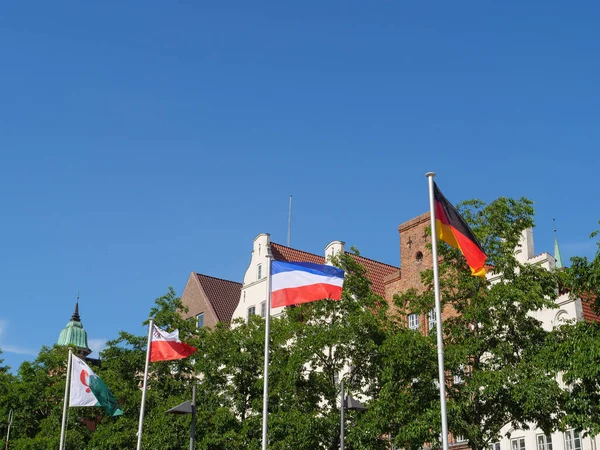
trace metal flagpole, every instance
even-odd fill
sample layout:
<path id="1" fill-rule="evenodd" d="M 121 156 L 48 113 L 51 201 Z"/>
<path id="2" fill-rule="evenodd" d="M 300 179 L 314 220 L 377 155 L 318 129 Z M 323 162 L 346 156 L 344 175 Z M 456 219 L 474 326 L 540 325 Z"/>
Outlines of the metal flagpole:
<path id="1" fill-rule="evenodd" d="M 268 410 L 268 377 L 269 355 L 270 327 L 271 305 L 272 278 L 271 275 L 272 269 L 271 265 L 272 265 L 271 255 L 266 255 L 269 260 L 267 276 L 267 306 L 265 332 L 265 343 L 264 366 L 264 378 L 263 401 L 263 412 L 262 435 L 262 450 L 267 450 Z"/>
<path id="2" fill-rule="evenodd" d="M 13 418 L 13 409 L 11 408 L 9 412 L 8 421 L 8 427 L 7 431 L 6 444 L 5 449 L 8 450 L 9 446 L 9 441 L 10 429 L 12 424 Z"/>
<path id="3" fill-rule="evenodd" d="M 152 336 L 153 326 L 153 319 L 149 319 L 147 350 L 145 365 L 144 378 L 142 395 L 140 415 L 139 421 L 138 432 L 137 450 L 141 450 L 142 434 L 144 413 L 145 407 L 145 402 L 147 387 L 147 383 L 149 367 L 150 357 L 150 352 Z"/>
<path id="4" fill-rule="evenodd" d="M 291 245 L 291 231 L 292 211 L 292 195 L 290 195 L 289 206 L 288 226 L 288 231 L 287 246 L 290 247 Z"/>
<path id="5" fill-rule="evenodd" d="M 196 383 L 194 383 L 193 388 L 192 396 L 191 411 L 191 415 L 190 438 L 190 445 L 189 449 L 194 450 L 195 429 L 196 411 Z"/>
<path id="6" fill-rule="evenodd" d="M 345 444 L 345 432 L 344 428 L 345 414 L 345 403 L 344 399 L 345 395 L 344 390 L 344 384 L 343 377 L 340 382 L 341 394 L 341 409 L 340 432 L 340 450 L 344 450 Z"/>
<path id="7" fill-rule="evenodd" d="M 435 172 L 429 172 L 425 174 L 427 175 L 429 186 L 430 214 L 431 221 L 432 249 L 435 300 L 436 316 L 437 347 L 438 351 L 439 390 L 440 394 L 441 415 L 442 429 L 443 450 L 448 450 L 448 434 L 446 404 L 445 374 L 444 365 L 444 357 L 442 327 L 442 316 L 440 294 L 437 243 L 437 237 L 434 194 L 434 182 Z"/>
<path id="8" fill-rule="evenodd" d="M 64 398 L 63 405 L 63 412 L 61 430 L 60 443 L 59 450 L 63 450 L 65 443 L 67 411 L 69 398 L 68 397 L 69 393 L 71 374 L 72 354 L 72 350 L 73 349 L 69 348 L 67 367 L 66 381 Z"/>

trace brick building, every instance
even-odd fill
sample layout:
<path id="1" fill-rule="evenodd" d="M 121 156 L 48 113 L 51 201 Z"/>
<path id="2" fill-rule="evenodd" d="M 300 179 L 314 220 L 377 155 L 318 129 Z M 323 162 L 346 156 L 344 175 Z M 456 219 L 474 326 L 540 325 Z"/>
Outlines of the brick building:
<path id="1" fill-rule="evenodd" d="M 199 327 L 205 326 L 214 327 L 217 322 L 230 322 L 234 311 L 240 298 L 241 284 L 237 282 L 221 279 L 193 272 L 192 272 L 189 277 L 181 298 L 183 304 L 189 309 L 184 318 L 195 317 Z"/>

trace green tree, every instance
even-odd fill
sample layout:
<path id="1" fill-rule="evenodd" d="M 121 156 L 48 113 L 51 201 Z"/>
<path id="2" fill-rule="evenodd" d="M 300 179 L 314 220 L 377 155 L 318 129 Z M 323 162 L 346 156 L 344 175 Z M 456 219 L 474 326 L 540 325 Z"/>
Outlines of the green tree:
<path id="1" fill-rule="evenodd" d="M 10 410 L 14 408 L 13 388 L 14 386 L 14 377 L 10 372 L 10 367 L 3 364 L 4 360 L 0 357 L 0 446 L 5 446 L 5 440 L 8 429 L 8 418 Z M 2 351 L 0 349 L 0 356 L 2 355 Z"/>
<path id="2" fill-rule="evenodd" d="M 548 364 L 537 357 L 545 346 L 549 335 L 532 315 L 537 310 L 555 307 L 558 279 L 556 273 L 535 265 L 521 264 L 514 255 L 523 230 L 533 226 L 533 209 L 531 200 L 500 198 L 487 205 L 479 201 L 465 202 L 460 212 L 471 226 L 487 254 L 489 264 L 493 265 L 494 281 L 472 277 L 461 252 L 439 241 L 441 299 L 446 316 L 443 324 L 449 432 L 464 437 L 473 449 L 482 449 L 499 438 L 501 429 L 508 424 L 515 428 L 527 429 L 532 422 L 547 432 L 559 425 L 563 395 L 554 373 L 548 370 Z M 380 411 L 384 412 L 387 404 L 399 406 L 385 431 L 393 435 L 396 445 L 408 448 L 417 448 L 425 444 L 439 445 L 440 422 L 439 418 L 439 402 L 433 401 L 431 386 L 437 381 L 437 364 L 432 364 L 435 353 L 435 336 L 431 335 L 431 345 L 420 343 L 424 360 L 416 369 L 409 359 L 417 355 L 401 351 L 392 344 L 388 346 L 389 364 L 398 366 L 402 376 L 420 373 L 413 383 L 404 377 L 399 387 L 383 388 L 386 395 L 377 399 Z M 422 272 L 423 292 L 411 290 L 396 297 L 400 310 L 427 314 L 434 306 L 432 269 Z M 408 407 L 409 411 L 422 410 L 413 416 L 408 416 L 402 407 Z M 413 397 L 423 404 L 417 405 L 410 402 Z M 386 383 L 395 382 L 388 377 Z"/>
<path id="3" fill-rule="evenodd" d="M 581 321 L 574 323 L 568 323 L 560 327 L 544 357 L 551 362 L 552 369 L 560 372 L 562 381 L 567 385 L 569 394 L 566 398 L 565 413 L 562 423 L 564 427 L 571 427 L 595 435 L 600 434 L 600 322 L 591 322 Z M 598 248 L 594 257 L 591 261 L 584 257 L 571 257 L 571 266 L 561 272 L 563 290 L 568 292 L 573 299 L 578 298 L 587 303 L 596 314 L 600 314 L 600 242 L 597 242 Z M 589 237 L 594 238 L 600 234 L 596 231 Z"/>
<path id="4" fill-rule="evenodd" d="M 382 361 L 380 350 L 390 326 L 387 316 L 388 305 L 381 297 L 373 293 L 365 269 L 352 254 L 342 254 L 332 261 L 346 272 L 341 301 L 319 301 L 287 308 L 285 317 L 281 319 L 291 336 L 287 343 L 288 354 L 282 353 L 278 364 L 273 365 L 274 380 L 270 398 L 270 409 L 273 414 L 270 433 L 274 449 L 296 448 L 301 449 L 338 449 L 340 441 L 339 427 L 340 417 L 339 399 L 340 395 L 339 376 L 343 376 L 347 393 L 364 399 L 375 398 L 380 387 L 380 377 Z M 348 449 L 368 448 L 372 449 L 386 448 L 386 439 L 378 433 L 370 433 L 363 427 L 364 413 L 348 412 L 347 417 L 347 436 L 346 445 Z"/>
<path id="5" fill-rule="evenodd" d="M 68 422 L 66 438 L 66 448 L 72 450 L 91 449 L 98 450 L 103 449 L 120 450 L 124 448 L 135 448 L 141 398 L 141 388 L 144 370 L 147 340 L 147 335 L 139 336 L 126 332 L 121 332 L 118 338 L 108 343 L 108 347 L 101 354 L 101 366 L 94 366 L 94 371 L 106 383 L 120 403 L 125 413 L 120 417 L 107 417 L 101 408 L 68 408 Z M 10 380 L 11 403 L 15 411 L 14 427 L 11 431 L 11 449 L 39 450 L 58 447 L 59 443 L 68 348 L 55 346 L 54 348 L 43 348 L 35 361 L 22 363 L 16 377 Z M 193 362 L 189 359 L 151 364 L 144 427 L 143 448 L 177 449 L 186 447 L 189 439 L 189 418 L 164 415 L 165 410 L 189 398 L 193 376 Z M 191 321 L 184 321 L 179 313 L 182 309 L 181 301 L 171 287 L 166 294 L 157 299 L 149 314 L 161 328 L 170 329 L 179 328 L 182 341 L 192 340 L 195 327 Z M 2 392 L 3 373 L 0 369 L 0 396 Z"/>
<path id="6" fill-rule="evenodd" d="M 117 450 L 125 448 L 135 448 L 136 444 L 141 401 L 147 342 L 147 335 L 138 336 L 122 331 L 117 339 L 108 342 L 107 347 L 102 353 L 102 367 L 97 372 L 120 402 L 124 413 L 120 418 L 103 417 L 89 441 L 88 448 L 102 450 Z M 161 448 L 166 450 L 184 448 L 189 441 L 189 418 L 164 414 L 166 410 L 190 398 L 194 372 L 192 359 L 188 358 L 174 361 L 156 362 L 150 364 L 144 418 L 142 448 L 147 449 Z M 179 312 L 183 310 L 183 305 L 173 289 L 169 288 L 168 292 L 155 300 L 155 305 L 150 312 L 150 316 L 158 327 L 168 330 L 179 329 L 181 341 L 188 342 L 193 340 L 195 328 L 192 320 L 184 320 Z"/>
<path id="7" fill-rule="evenodd" d="M 561 280 L 565 289 L 569 291 L 572 296 L 582 298 L 584 301 L 589 302 L 593 310 L 600 315 L 600 240 L 597 244 L 597 250 L 594 258 L 590 261 L 585 257 L 578 256 L 571 258 L 571 266 L 565 269 Z M 592 239 L 600 235 L 600 230 L 595 230 L 590 236 Z"/>

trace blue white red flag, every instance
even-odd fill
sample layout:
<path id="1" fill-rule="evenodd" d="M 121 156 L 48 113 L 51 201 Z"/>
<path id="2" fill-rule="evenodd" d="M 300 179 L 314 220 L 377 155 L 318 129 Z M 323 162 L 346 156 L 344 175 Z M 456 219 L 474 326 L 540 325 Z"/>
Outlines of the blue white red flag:
<path id="1" fill-rule="evenodd" d="M 332 266 L 303 262 L 293 262 L 273 261 L 271 266 L 272 302 L 272 307 L 281 307 L 324 299 L 340 300 L 341 296 L 344 277 L 344 271 Z"/>

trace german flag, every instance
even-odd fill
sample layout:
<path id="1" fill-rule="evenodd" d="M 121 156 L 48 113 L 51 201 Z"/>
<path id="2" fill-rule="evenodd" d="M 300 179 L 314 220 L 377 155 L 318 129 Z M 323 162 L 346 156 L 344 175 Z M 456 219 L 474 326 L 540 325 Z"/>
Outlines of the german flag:
<path id="1" fill-rule="evenodd" d="M 485 277 L 486 272 L 485 265 L 486 255 L 469 227 L 454 207 L 443 195 L 434 182 L 434 198 L 436 221 L 437 237 L 445 242 L 452 247 L 460 250 L 463 254 L 471 270 L 473 276 Z"/>

